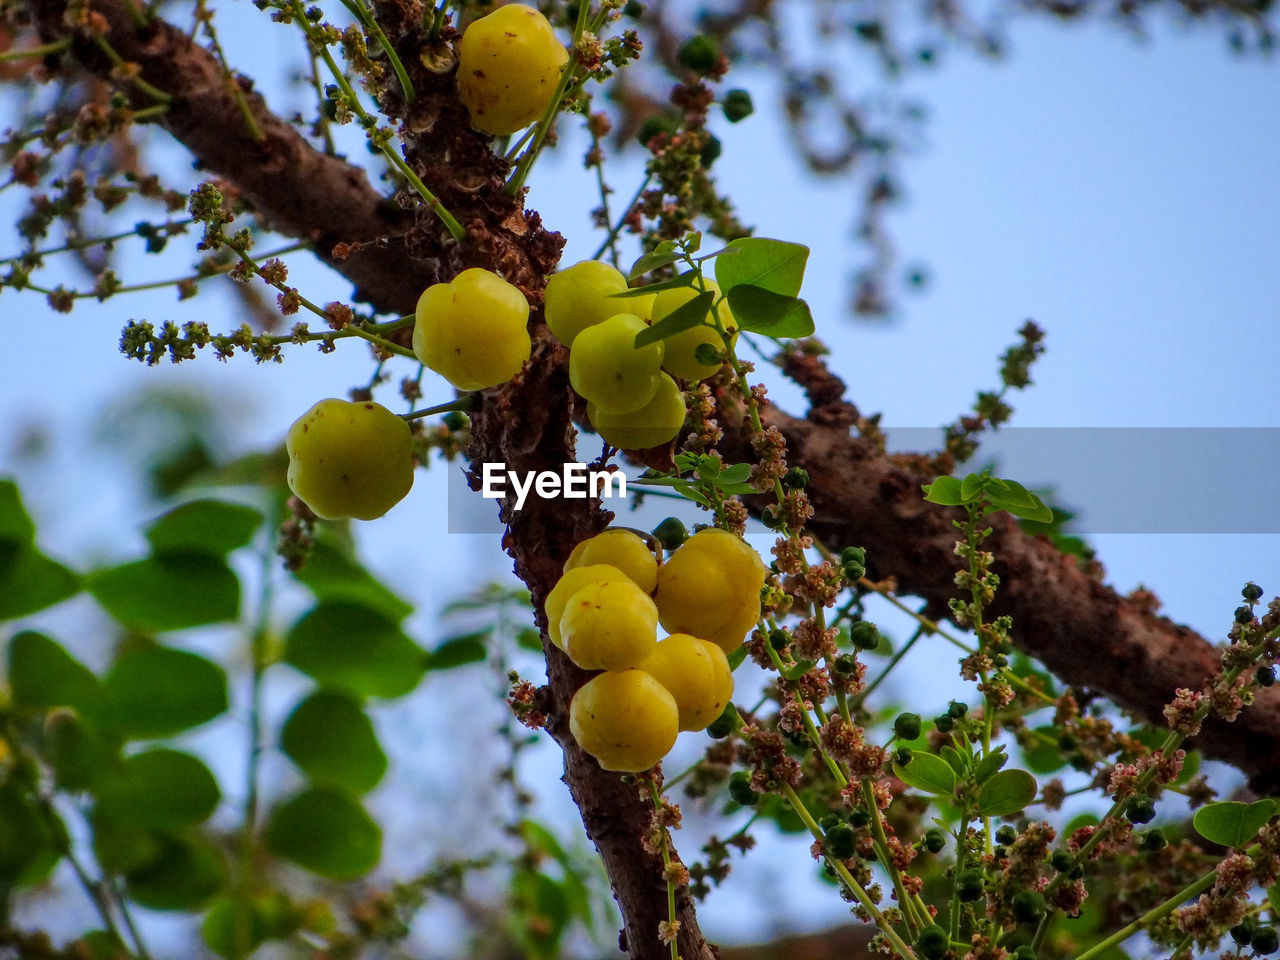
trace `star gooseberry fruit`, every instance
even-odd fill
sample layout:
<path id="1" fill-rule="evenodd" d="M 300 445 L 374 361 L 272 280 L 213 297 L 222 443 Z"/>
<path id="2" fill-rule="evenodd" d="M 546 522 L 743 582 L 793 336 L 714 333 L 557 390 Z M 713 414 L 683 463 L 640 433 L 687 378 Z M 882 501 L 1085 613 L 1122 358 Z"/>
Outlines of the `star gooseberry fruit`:
<path id="1" fill-rule="evenodd" d="M 706 343 L 718 351 L 724 350 L 723 338 L 715 326 L 703 323 L 665 338 L 665 351 L 664 366 L 673 376 L 688 380 L 701 380 L 714 374 L 721 368 L 719 363 L 702 363 L 696 357 L 698 345 Z M 655 298 L 652 309 L 652 322 L 656 324 L 699 294 L 702 290 L 694 283 L 693 285 L 660 291 Z M 727 301 L 719 301 L 714 310 L 716 319 L 725 330 L 734 329 L 730 342 L 737 343 L 737 323 L 730 310 Z M 720 289 L 713 279 L 704 279 L 705 288 L 719 300 Z"/>
<path id="2" fill-rule="evenodd" d="M 647 543 L 633 531 L 621 529 L 609 529 L 595 536 L 582 541 L 574 548 L 564 566 L 565 573 L 572 569 L 590 565 L 603 564 L 612 566 L 621 571 L 648 595 L 656 588 L 658 564 L 657 559 Z"/>
<path id="3" fill-rule="evenodd" d="M 315 404 L 292 425 L 285 438 L 289 462 L 286 480 L 291 490 L 319 517 L 329 520 L 350 519 L 372 520 L 382 516 L 407 495 L 413 483 L 412 437 L 407 422 L 373 401 L 351 402 L 339 399 L 324 399 Z"/>
<path id="4" fill-rule="evenodd" d="M 756 551 L 732 533 L 715 528 L 707 528 L 694 534 L 660 567 L 655 598 L 662 626 L 672 633 L 686 633 L 714 642 L 727 653 L 735 649 L 760 618 L 760 592 L 765 580 L 765 567 Z"/>
<path id="5" fill-rule="evenodd" d="M 576 337 L 570 353 L 570 381 L 575 391 L 607 414 L 624 414 L 640 410 L 652 399 L 659 386 L 664 349 L 661 340 L 638 348 L 634 344 L 635 337 L 646 328 L 645 321 L 637 315 L 620 313 L 585 329 Z"/>
<path id="6" fill-rule="evenodd" d="M 602 673 L 591 679 L 575 694 L 570 706 L 570 730 L 580 747 L 595 758 L 602 768 L 614 771 L 637 772 L 649 769 L 661 760 L 674 744 L 678 734 L 678 708 L 674 697 L 649 673 L 635 669 Z"/>
<path id="7" fill-rule="evenodd" d="M 650 316 L 654 299 L 652 294 L 618 299 L 615 295 L 628 290 L 626 279 L 612 264 L 594 260 L 580 262 L 551 276 L 546 285 L 544 313 L 548 327 L 561 342 L 570 347 L 581 331 L 621 312 L 629 312 L 646 319 Z"/>
<path id="8" fill-rule="evenodd" d="M 425 290 L 418 300 L 412 350 L 420 361 L 461 390 L 478 390 L 504 383 L 518 374 L 530 356 L 531 341 L 527 328 L 529 304 L 519 289 L 491 271 L 471 267 L 459 273 L 452 282 L 435 284 Z"/>
<path id="9" fill-rule="evenodd" d="M 651 400 L 639 410 L 620 414 L 603 411 L 595 404 L 588 401 L 587 414 L 592 426 L 607 444 L 624 450 L 643 450 L 664 445 L 678 436 L 685 422 L 686 410 L 683 396 L 671 376 L 660 372 L 658 385 Z"/>
<path id="10" fill-rule="evenodd" d="M 732 674 L 725 652 L 716 644 L 685 634 L 674 634 L 659 642 L 653 652 L 639 664 L 639 669 L 652 674 L 672 695 L 677 703 L 680 731 L 694 731 L 704 729 L 721 714 L 732 697 L 734 686 Z"/>
<path id="11" fill-rule="evenodd" d="M 564 574 L 549 593 L 544 603 L 544 607 L 548 625 L 548 635 L 553 644 L 564 651 L 565 645 L 560 630 L 560 622 L 568 602 L 577 591 L 595 582 L 602 581 L 620 581 L 628 579 L 625 573 L 615 567 L 600 563 L 576 566 L 569 570 L 567 566 Z"/>
<path id="12" fill-rule="evenodd" d="M 636 666 L 653 651 L 657 643 L 658 612 L 653 600 L 630 580 L 593 581 L 575 592 L 569 599 L 560 620 L 559 628 L 564 648 L 575 664 L 586 670 L 625 670 Z"/>
<path id="13" fill-rule="evenodd" d="M 477 129 L 498 136 L 514 133 L 541 117 L 554 97 L 562 69 L 568 60 L 568 53 L 545 17 L 534 7 L 513 3 L 500 7 L 492 13 L 471 23 L 464 33 L 458 47 L 458 81 L 459 95 Z"/>

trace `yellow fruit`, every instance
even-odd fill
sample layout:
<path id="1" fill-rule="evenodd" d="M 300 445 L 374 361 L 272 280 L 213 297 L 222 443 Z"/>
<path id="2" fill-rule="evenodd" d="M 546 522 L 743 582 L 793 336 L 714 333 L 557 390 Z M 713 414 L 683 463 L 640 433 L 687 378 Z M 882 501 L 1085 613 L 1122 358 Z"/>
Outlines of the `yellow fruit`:
<path id="1" fill-rule="evenodd" d="M 559 627 L 564 649 L 577 666 L 590 670 L 624 670 L 634 667 L 656 648 L 658 613 L 653 600 L 634 583 L 625 578 L 620 580 L 593 581 L 572 594 L 564 608 Z"/>
<path id="2" fill-rule="evenodd" d="M 567 346 L 572 347 L 574 340 L 583 329 L 601 322 L 621 312 L 629 312 L 646 320 L 651 313 L 654 295 L 619 298 L 612 296 L 628 289 L 626 280 L 620 272 L 610 264 L 599 261 L 582 261 L 553 275 L 547 282 L 545 297 L 545 319 L 552 333 Z"/>
<path id="3" fill-rule="evenodd" d="M 696 351 L 699 344 L 706 343 L 718 351 L 724 350 L 724 342 L 715 325 L 704 325 L 690 328 L 665 339 L 666 348 L 664 366 L 674 377 L 690 380 L 700 380 L 712 375 L 720 369 L 721 364 L 703 364 L 696 359 Z M 660 291 L 656 296 L 652 310 L 652 322 L 655 324 L 695 297 L 700 291 L 697 285 Z M 725 300 L 715 308 L 715 315 L 726 330 L 734 329 L 730 342 L 737 343 L 737 324 Z M 705 279 L 706 288 L 719 299 L 720 289 L 714 280 Z"/>
<path id="4" fill-rule="evenodd" d="M 461 390 L 479 390 L 506 382 L 520 372 L 531 352 L 531 341 L 527 329 L 529 303 L 518 289 L 493 272 L 478 268 L 463 270 L 452 282 L 432 285 L 421 296 L 417 305 L 413 342 L 414 353 L 422 363 Z"/>
<path id="5" fill-rule="evenodd" d="M 620 313 L 585 329 L 576 337 L 570 353 L 570 383 L 579 394 L 605 412 L 622 414 L 637 411 L 649 403 L 660 385 L 660 372 L 663 356 L 663 344 L 658 342 L 635 348 L 635 336 L 647 328 L 645 321 L 634 314 Z"/>
<path id="6" fill-rule="evenodd" d="M 609 565 L 621 571 L 647 594 L 651 594 L 656 586 L 658 565 L 656 557 L 646 542 L 632 531 L 618 529 L 605 531 L 578 544 L 571 553 L 563 568 L 566 574 L 572 569 L 597 564 Z"/>
<path id="7" fill-rule="evenodd" d="M 760 618 L 759 594 L 765 579 L 765 567 L 755 550 L 731 533 L 713 527 L 694 533 L 659 569 L 656 601 L 662 626 L 671 633 L 686 633 L 714 642 L 727 653 L 735 649 Z"/>
<path id="8" fill-rule="evenodd" d="M 544 603 L 548 626 L 548 635 L 553 644 L 563 650 L 565 648 L 560 631 L 560 621 L 566 606 L 574 593 L 593 582 L 602 581 L 620 581 L 628 579 L 627 575 L 617 568 L 603 564 L 579 565 L 569 569 L 567 564 L 564 574 L 549 593 Z"/>
<path id="9" fill-rule="evenodd" d="M 686 408 L 679 388 L 668 374 L 662 373 L 653 397 L 645 406 L 634 412 L 621 414 L 607 413 L 592 403 L 588 403 L 587 412 L 590 423 L 603 440 L 615 447 L 626 450 L 642 450 L 664 445 L 678 436 L 686 418 Z"/>
<path id="10" fill-rule="evenodd" d="M 677 704 L 680 731 L 703 730 L 721 714 L 732 697 L 734 686 L 732 674 L 725 652 L 717 644 L 686 634 L 674 634 L 659 642 L 653 653 L 637 667 L 652 675 L 671 693 Z"/>
<path id="11" fill-rule="evenodd" d="M 508 4 L 473 22 L 466 30 L 458 46 L 458 79 L 459 95 L 477 129 L 493 135 L 507 135 L 528 126 L 544 113 L 555 93 L 562 69 L 568 60 L 568 52 L 544 16 L 532 7 L 521 4 Z"/>
<path id="12" fill-rule="evenodd" d="M 633 670 L 603 673 L 588 681 L 575 695 L 570 706 L 570 730 L 580 747 L 595 758 L 602 768 L 615 771 L 638 772 L 646 770 L 658 763 L 674 745 L 678 732 L 678 708 L 672 695 L 649 673 Z"/>
<path id="13" fill-rule="evenodd" d="M 285 438 L 289 462 L 287 481 L 291 490 L 319 517 L 330 520 L 354 518 L 368 521 L 382 516 L 408 493 L 413 483 L 412 439 L 407 422 L 377 403 L 325 399 L 315 404 L 292 425 Z"/>

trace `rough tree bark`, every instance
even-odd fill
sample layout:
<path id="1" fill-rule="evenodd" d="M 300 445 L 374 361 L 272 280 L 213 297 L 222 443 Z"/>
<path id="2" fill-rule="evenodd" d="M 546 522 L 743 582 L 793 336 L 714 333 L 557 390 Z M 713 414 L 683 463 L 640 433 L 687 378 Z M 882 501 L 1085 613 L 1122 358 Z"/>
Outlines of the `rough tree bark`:
<path id="1" fill-rule="evenodd" d="M 559 255 L 561 238 L 544 230 L 537 215 L 501 191 L 505 167 L 469 125 L 452 89 L 452 75 L 430 73 L 416 55 L 416 4 L 382 4 L 378 15 L 411 71 L 419 99 L 410 107 L 391 94 L 381 106 L 403 122 L 407 159 L 467 229 L 467 245 L 455 245 L 427 210 L 407 211 L 375 191 L 360 168 L 314 149 L 242 79 L 240 83 L 263 137 L 254 139 L 216 60 L 181 31 L 157 19 L 139 29 L 123 0 L 93 0 L 113 47 L 143 78 L 173 97 L 160 122 L 208 171 L 234 184 L 267 226 L 310 243 L 315 254 L 355 284 L 355 297 L 389 313 L 410 313 L 423 288 L 472 265 L 496 269 L 523 289 L 535 306 Z M 1064 680 L 1102 692 L 1151 722 L 1162 724 L 1161 709 L 1177 686 L 1197 686 L 1217 661 L 1206 639 L 1157 616 L 1085 575 L 1050 545 L 999 521 L 990 546 L 997 553 L 1002 584 L 994 613 L 1013 616 L 1017 641 Z M 802 419 L 768 407 L 764 417 L 788 436 L 790 461 L 810 471 L 815 533 L 834 549 L 853 543 L 866 546 L 873 576 L 895 578 L 901 592 L 925 597 L 940 614 L 953 589 L 952 512 L 923 502 L 918 486 L 929 477 L 917 463 L 884 455 L 872 442 L 850 433 L 856 415 L 835 378 L 791 370 L 810 389 L 811 411 Z M 669 956 L 655 934 L 667 911 L 660 857 L 642 843 L 651 812 L 636 790 L 580 752 L 567 730 L 567 703 L 585 675 L 546 641 L 550 682 L 538 705 L 548 714 L 547 729 L 564 750 L 565 776 L 590 838 L 599 848 L 625 919 L 622 947 L 636 960 Z M 516 470 L 552 469 L 576 458 L 564 351 L 546 332 L 534 311 L 534 354 L 524 374 L 506 386 L 486 391 L 473 417 L 472 462 L 503 461 Z M 532 594 L 542 624 L 542 602 L 574 544 L 601 529 L 611 518 L 593 501 L 542 501 L 532 498 L 519 513 L 502 508 L 509 531 L 503 543 Z M 1264 697 L 1234 725 L 1208 724 L 1196 746 L 1248 773 L 1258 791 L 1280 790 L 1280 696 L 1280 690 Z M 69 22 L 67 0 L 26 0 L 45 42 L 70 36 L 78 65 L 134 96 L 133 87 L 117 78 L 83 22 Z M 678 901 L 679 951 L 686 960 L 711 960 L 718 952 L 702 938 L 690 896 Z M 342 258 L 335 246 L 383 239 Z M 743 451 L 743 438 L 730 435 L 726 443 Z"/>

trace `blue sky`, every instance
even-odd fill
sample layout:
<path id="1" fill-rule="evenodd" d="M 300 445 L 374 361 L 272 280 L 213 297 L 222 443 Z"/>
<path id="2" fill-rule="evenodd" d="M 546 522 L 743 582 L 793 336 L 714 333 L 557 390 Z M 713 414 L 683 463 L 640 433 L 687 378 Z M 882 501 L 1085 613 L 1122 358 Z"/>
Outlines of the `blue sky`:
<path id="1" fill-rule="evenodd" d="M 1032 21 L 1013 28 L 1010 56 L 1000 64 L 951 52 L 937 69 L 904 82 L 930 105 L 923 146 L 901 168 L 907 197 L 888 222 L 904 262 L 926 262 L 932 281 L 921 294 L 904 296 L 893 324 L 859 324 L 843 314 L 850 268 L 862 255 L 849 244 L 855 197 L 847 179 L 812 180 L 785 149 L 761 149 L 786 139 L 768 110 L 777 94 L 767 76 L 731 73 L 730 84 L 750 88 L 761 111 L 740 125 L 714 124 L 725 148 L 717 169 L 743 220 L 761 235 L 807 243 L 813 249 L 805 291 L 850 394 L 864 412 L 883 410 L 888 427 L 928 427 L 949 421 L 996 378 L 997 357 L 1028 316 L 1048 331 L 1048 353 L 1034 371 L 1035 387 L 1015 398 L 1017 427 L 1280 427 L 1274 364 L 1280 353 L 1280 190 L 1274 170 L 1280 151 L 1280 73 L 1273 64 L 1232 56 L 1220 34 L 1163 26 L 1149 43 L 1103 25 L 1066 28 Z M 243 356 L 224 367 L 208 355 L 178 367 L 145 368 L 115 352 L 126 319 L 203 319 L 222 329 L 239 323 L 232 298 L 216 295 L 179 307 L 170 294 L 82 304 L 70 318 L 50 313 L 39 297 L 2 292 L 0 312 L 11 337 L 0 362 L 0 473 L 16 468 L 48 551 L 67 558 L 122 559 L 142 549 L 138 527 L 154 513 L 119 468 L 86 444 L 105 411 L 145 385 L 193 386 L 215 392 L 228 413 L 228 443 L 240 452 L 279 441 L 294 418 L 318 399 L 366 380 L 371 368 L 364 350 L 350 342 L 331 357 L 296 349 L 282 366 L 255 366 Z M 1213 637 L 1224 634 L 1246 578 L 1280 591 L 1280 534 L 1262 535 L 1102 535 L 1092 538 L 1119 589 L 1148 585 L 1165 601 L 1165 612 Z M 507 577 L 511 566 L 494 539 L 446 533 L 444 469 L 438 464 L 419 474 L 413 494 L 389 518 L 360 527 L 359 539 L 373 566 L 407 596 L 426 598 L 414 623 L 423 642 L 433 639 L 433 607 L 484 580 Z M 533 177 L 530 204 L 569 238 L 565 264 L 589 255 L 599 241 L 587 228 L 594 195 L 576 149 L 545 158 Z M 737 897 L 751 895 L 749 885 L 714 896 L 703 912 L 705 929 L 745 938 L 768 935 L 772 918 L 746 923 Z M 548 816 L 574 829 L 551 749 L 529 766 Z M 787 912 L 791 925 L 836 921 L 844 912 L 828 887 L 802 888 Z M 284 30 L 223 37 L 248 62 L 277 61 L 293 38 Z M 292 278 L 313 301 L 345 296 L 348 285 L 299 261 Z M 41 424 L 54 438 L 46 460 L 17 461 L 12 440 L 29 424 Z M 402 772 L 399 785 L 445 787 L 441 756 L 428 746 L 431 763 Z M 1232 497 L 1233 461 L 1207 469 L 1205 497 Z M 636 152 L 609 172 L 620 198 L 629 195 L 640 175 Z M 189 261 L 180 254 L 163 265 L 138 264 L 133 277 L 180 275 Z M 404 842 L 409 852 L 446 835 L 429 830 Z M 806 863 L 802 848 L 786 861 L 760 857 L 781 871 Z M 446 383 L 428 379 L 427 403 L 449 398 Z M 32 344 L 53 335 L 58 349 L 33 360 Z M 776 396 L 795 411 L 795 393 L 780 383 Z M 1280 512 L 1276 483 L 1263 492 Z M 401 361 L 395 379 L 414 370 Z"/>

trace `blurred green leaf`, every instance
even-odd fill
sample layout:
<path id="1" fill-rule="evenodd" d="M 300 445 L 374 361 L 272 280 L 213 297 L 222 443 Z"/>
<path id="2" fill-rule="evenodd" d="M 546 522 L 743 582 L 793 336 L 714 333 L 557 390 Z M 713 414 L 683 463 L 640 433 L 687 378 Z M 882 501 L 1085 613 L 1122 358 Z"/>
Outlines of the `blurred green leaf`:
<path id="1" fill-rule="evenodd" d="M 21 543 L 29 543 L 34 541 L 35 533 L 35 524 L 23 505 L 16 481 L 4 477 L 0 482 L 0 541 L 15 541 Z"/>
<path id="2" fill-rule="evenodd" d="M 311 780 L 337 786 L 358 794 L 374 789 L 387 770 L 387 760 L 370 719 L 356 702 L 343 693 L 321 690 L 312 694 L 296 706 L 284 724 L 280 736 L 281 748 Z"/>
<path id="3" fill-rule="evenodd" d="M 801 289 L 810 248 L 801 244 L 764 238 L 749 237 L 732 240 L 725 249 L 735 251 L 735 255 L 718 257 L 715 263 L 716 280 L 722 291 L 727 294 L 734 288 L 744 285 L 751 285 L 785 297 L 797 297 Z"/>
<path id="4" fill-rule="evenodd" d="M 162 855 L 166 849 L 163 835 L 158 831 L 127 820 L 118 820 L 108 816 L 101 810 L 95 808 L 90 817 L 94 856 L 99 865 L 108 872 L 125 874 L 130 871 L 143 869 Z"/>
<path id="5" fill-rule="evenodd" d="M 491 636 L 492 630 L 487 629 L 445 639 L 433 650 L 428 654 L 427 667 L 431 670 L 446 670 L 485 660 L 487 654 L 486 642 Z"/>
<path id="6" fill-rule="evenodd" d="M 219 854 L 202 841 L 190 837 L 162 836 L 159 855 L 146 865 L 125 873 L 125 879 L 130 897 L 141 905 L 156 910 L 197 911 L 216 895 L 225 883 L 225 868 Z"/>
<path id="7" fill-rule="evenodd" d="M 352 797 L 331 788 L 312 787 L 296 795 L 272 812 L 266 831 L 267 845 L 275 853 L 318 875 L 338 880 L 354 880 L 368 873 L 380 860 L 382 835 L 378 825 Z"/>
<path id="8" fill-rule="evenodd" d="M 297 911 L 284 894 L 277 891 L 269 891 L 245 901 L 247 926 L 243 942 L 237 943 L 238 914 L 242 901 L 232 896 L 220 897 L 209 907 L 201 927 L 201 934 L 205 943 L 214 953 L 227 958 L 239 955 L 246 957 L 267 940 L 287 937 L 298 928 Z"/>
<path id="9" fill-rule="evenodd" d="M 0 539 L 0 620 L 22 617 L 62 602 L 80 591 L 81 583 L 77 574 L 41 553 L 32 543 Z"/>
<path id="10" fill-rule="evenodd" d="M 983 816 L 1005 816 L 1018 812 L 1034 801 L 1038 789 L 1036 779 L 1027 771 L 1016 769 L 998 771 L 982 784 L 978 792 L 977 807 L 979 814 Z"/>
<path id="11" fill-rule="evenodd" d="M 509 917 L 509 928 L 514 939 L 524 948 L 526 960 L 557 960 L 560 954 L 559 947 L 570 917 L 570 907 L 566 893 L 559 883 L 537 870 L 521 869 L 513 873 L 511 880 L 511 901 L 513 910 Z"/>
<path id="12" fill-rule="evenodd" d="M 153 749 L 126 758 L 118 770 L 100 780 L 96 790 L 99 806 L 104 814 L 118 820 L 127 819 L 140 826 L 175 829 L 198 825 L 212 815 L 222 797 L 217 781 L 204 763 L 192 754 L 170 749 Z"/>
<path id="13" fill-rule="evenodd" d="M 238 616 L 240 603 L 240 584 L 233 571 L 220 559 L 200 554 L 171 554 L 165 553 L 96 572 L 89 577 L 89 590 L 104 608 L 125 625 L 146 632 L 172 631 L 232 620 Z"/>
<path id="14" fill-rule="evenodd" d="M 1057 743 L 1058 731 L 1051 725 L 1043 725 L 1035 728 L 1034 733 L 1046 735 L 1047 741 L 1038 736 L 1032 749 L 1023 749 L 1023 761 L 1032 772 L 1040 774 L 1052 773 L 1067 765 L 1067 761 Z"/>
<path id="15" fill-rule="evenodd" d="M 58 854 L 54 833 L 36 798 L 15 776 L 9 774 L 0 785 L 0 885 L 22 885 L 33 881 L 46 871 L 51 858 L 56 861 Z"/>
<path id="16" fill-rule="evenodd" d="M 286 637 L 285 660 L 324 686 L 347 691 L 358 697 L 394 698 L 408 693 L 416 687 L 425 671 L 426 655 L 390 618 L 365 606 L 346 602 L 323 602 L 300 619 Z"/>
<path id="17" fill-rule="evenodd" d="M 218 664 L 196 654 L 164 646 L 149 644 L 128 650 L 121 655 L 105 677 L 105 685 L 109 699 L 108 713 L 110 726 L 129 738 L 152 738 L 167 737 L 204 723 L 223 713 L 228 705 L 226 674 Z"/>
<path id="18" fill-rule="evenodd" d="M 144 532 L 155 553 L 201 554 L 221 558 L 234 550 L 249 544 L 265 518 L 260 511 L 240 504 L 211 499 L 203 499 L 189 502 L 171 510 L 150 524 Z"/>
<path id="19" fill-rule="evenodd" d="M 1200 835 L 1211 842 L 1234 848 L 1243 846 L 1249 842 L 1276 812 L 1277 802 L 1270 799 L 1262 799 L 1251 804 L 1237 801 L 1223 801 L 1209 804 L 1198 809 L 1193 818 L 1193 827 Z"/>
<path id="20" fill-rule="evenodd" d="M 56 784 L 64 790 L 77 791 L 89 789 L 104 771 L 110 770 L 119 751 L 114 744 L 109 745 L 71 709 L 55 709 L 49 713 L 44 726 L 44 737 L 41 751 L 54 771 Z"/>
<path id="21" fill-rule="evenodd" d="M 337 545 L 327 540 L 317 540 L 304 566 L 292 575 L 306 586 L 319 601 L 346 601 L 364 606 L 398 622 L 412 612 L 413 607 L 391 591 Z"/>
<path id="22" fill-rule="evenodd" d="M 42 710 L 63 706 L 71 707 L 83 713 L 94 714 L 101 706 L 105 695 L 97 677 L 54 640 L 37 632 L 25 631 L 14 635 L 8 647 L 7 677 L 13 700 L 18 706 Z"/>

